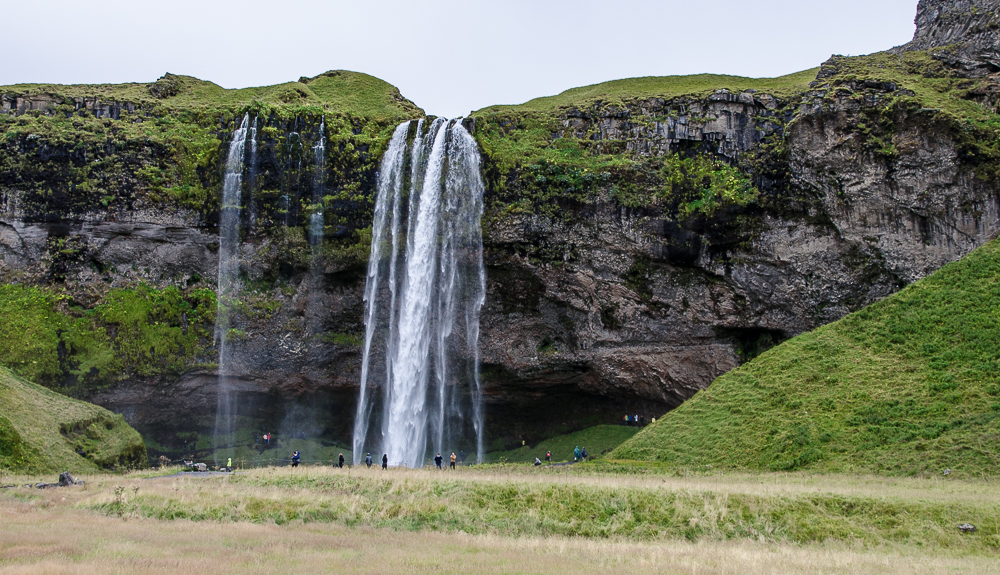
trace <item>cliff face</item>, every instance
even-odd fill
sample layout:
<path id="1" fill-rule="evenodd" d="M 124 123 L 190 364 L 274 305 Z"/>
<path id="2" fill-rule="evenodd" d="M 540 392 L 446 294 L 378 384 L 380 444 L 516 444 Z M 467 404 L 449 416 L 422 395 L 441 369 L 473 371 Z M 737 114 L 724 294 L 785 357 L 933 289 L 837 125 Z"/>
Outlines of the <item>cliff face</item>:
<path id="1" fill-rule="evenodd" d="M 635 395 L 656 405 L 675 406 L 747 357 L 779 341 L 825 324 L 891 293 L 986 242 L 1000 224 L 997 187 L 963 166 L 950 125 L 937 115 L 911 104 L 912 93 L 889 83 L 848 82 L 836 87 L 834 81 L 785 100 L 754 92 L 719 91 L 703 99 L 649 100 L 597 111 L 568 110 L 563 117 L 562 137 L 572 134 L 655 158 L 687 153 L 713 155 L 750 173 L 760 192 L 747 206 L 726 205 L 710 215 L 683 216 L 684 210 L 664 199 L 626 208 L 609 193 L 598 192 L 592 201 L 559 206 L 569 221 L 528 214 L 499 214 L 487 235 L 494 285 L 484 326 L 484 361 L 508 370 L 502 380 L 514 399 L 526 389 L 572 384 L 597 396 Z M 871 114 L 883 125 L 878 136 L 890 142 L 891 151 L 873 143 Z M 516 293 L 536 293 L 537 298 L 503 296 L 513 285 Z M 555 251 L 546 262 L 539 250 Z"/>
<path id="2" fill-rule="evenodd" d="M 499 445 L 593 422 L 613 422 L 626 412 L 658 417 L 725 372 L 782 340 L 831 321 L 899 289 L 984 243 L 1000 226 L 995 80 L 984 67 L 924 50 L 959 38 L 980 46 L 980 24 L 953 16 L 967 3 L 920 2 L 917 37 L 906 49 L 859 58 L 833 57 L 818 70 L 773 80 L 710 77 L 642 79 L 589 87 L 521 106 L 483 109 L 467 121 L 481 147 L 487 190 L 484 230 L 488 285 L 480 338 L 490 440 Z M 151 451 L 177 449 L 181 432 L 210 431 L 215 407 L 214 347 L 198 290 L 212 289 L 217 266 L 218 196 L 225 147 L 243 112 L 259 118 L 259 160 L 246 171 L 242 297 L 236 308 L 238 330 L 233 334 L 242 413 L 263 429 L 343 440 L 349 434 L 359 379 L 365 263 L 377 162 L 394 123 L 420 112 L 404 101 L 393 116 L 325 107 L 319 78 L 275 88 L 270 107 L 228 101 L 208 110 L 187 100 L 188 80 L 150 84 L 155 101 L 80 101 L 85 114 L 46 91 L 2 88 L 7 136 L 0 148 L 0 253 L 6 282 L 47 286 L 54 311 L 106 333 L 108 350 L 133 349 L 151 338 L 142 326 L 165 324 L 156 348 L 100 363 L 92 358 L 103 343 L 74 344 L 69 327 L 52 328 L 52 369 L 33 376 L 117 410 L 149 438 Z M 324 188 L 325 240 L 311 248 L 304 239 L 315 175 L 307 157 L 325 113 L 328 140 Z M 154 291 L 134 305 L 148 313 L 140 319 L 114 315 L 108 303 L 144 282 Z M 179 293 L 170 305 L 156 303 L 169 288 Z"/>

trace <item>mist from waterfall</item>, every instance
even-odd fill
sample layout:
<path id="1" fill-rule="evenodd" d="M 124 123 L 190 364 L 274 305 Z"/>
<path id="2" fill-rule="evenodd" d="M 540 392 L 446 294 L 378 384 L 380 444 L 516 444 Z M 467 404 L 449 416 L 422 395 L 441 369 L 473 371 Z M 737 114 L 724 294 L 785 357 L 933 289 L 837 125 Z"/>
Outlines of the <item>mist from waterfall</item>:
<path id="1" fill-rule="evenodd" d="M 219 464 L 219 450 L 231 444 L 234 439 L 237 410 L 236 392 L 228 376 L 228 368 L 230 363 L 229 334 L 232 303 L 240 295 L 238 282 L 242 177 L 249 118 L 246 113 L 239 128 L 234 132 L 226 165 L 219 225 L 219 257 L 217 295 L 217 309 L 214 340 L 219 351 L 218 372 L 218 401 L 214 434 L 215 464 Z"/>
<path id="2" fill-rule="evenodd" d="M 478 360 L 479 313 L 485 299 L 485 274 L 482 259 L 481 221 L 483 210 L 483 188 L 477 144 L 461 123 L 438 118 L 428 126 L 423 120 L 403 123 L 396 128 L 380 168 L 372 233 L 372 242 L 365 293 L 365 335 L 360 390 L 355 422 L 353 450 L 355 463 L 361 462 L 366 452 L 387 453 L 390 465 L 420 467 L 431 451 L 445 454 L 474 448 L 478 462 L 483 456 L 483 420 Z"/>

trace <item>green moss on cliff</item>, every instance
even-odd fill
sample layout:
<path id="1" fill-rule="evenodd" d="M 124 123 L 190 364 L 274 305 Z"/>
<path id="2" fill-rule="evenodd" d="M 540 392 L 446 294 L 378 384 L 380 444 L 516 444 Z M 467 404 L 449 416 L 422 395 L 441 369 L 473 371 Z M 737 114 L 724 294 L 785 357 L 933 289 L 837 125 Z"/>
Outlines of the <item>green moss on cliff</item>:
<path id="1" fill-rule="evenodd" d="M 711 466 L 782 470 L 799 468 L 900 474 L 937 473 L 948 467 L 962 477 L 996 473 L 999 465 L 992 446 L 1000 435 L 1000 346 L 1000 288 L 1000 243 L 994 241 L 899 293 L 839 321 L 783 343 L 741 367 L 718 378 L 712 385 L 613 452 L 615 458 L 663 461 L 680 466 Z"/>
<path id="2" fill-rule="evenodd" d="M 885 52 L 859 57 L 833 56 L 822 68 L 815 88 L 830 90 L 825 98 L 853 98 L 864 107 L 864 115 L 869 120 L 858 125 L 858 133 L 876 153 L 891 158 L 897 151 L 898 135 L 892 131 L 891 117 L 906 114 L 920 117 L 923 123 L 930 128 L 941 127 L 956 141 L 960 163 L 972 169 L 981 180 L 995 180 L 1000 178 L 1000 116 L 997 112 L 996 81 L 989 77 L 975 79 L 964 77 L 935 58 L 933 51 L 895 53 Z M 894 90 L 879 96 L 873 101 L 866 89 Z"/>
<path id="3" fill-rule="evenodd" d="M 182 371 L 196 361 L 211 343 L 216 304 L 213 291 L 201 288 L 182 291 L 175 287 L 156 289 L 143 285 L 130 289 L 113 289 L 94 308 L 86 310 L 74 305 L 69 297 L 50 289 L 17 285 L 2 285 L 0 289 L 0 313 L 5 319 L 0 325 L 0 364 L 9 367 L 17 374 L 52 387 L 80 385 L 85 388 L 104 385 L 131 374 L 146 376 Z"/>

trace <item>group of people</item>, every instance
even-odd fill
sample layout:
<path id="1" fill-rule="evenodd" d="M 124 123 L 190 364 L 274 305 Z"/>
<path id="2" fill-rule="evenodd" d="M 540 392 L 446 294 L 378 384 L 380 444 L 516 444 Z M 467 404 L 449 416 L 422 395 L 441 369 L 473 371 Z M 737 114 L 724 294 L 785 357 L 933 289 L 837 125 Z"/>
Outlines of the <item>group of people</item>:
<path id="1" fill-rule="evenodd" d="M 373 461 L 371 454 L 367 452 L 366 456 L 365 461 L 367 468 L 371 468 Z M 387 469 L 388 465 L 388 456 L 384 453 L 382 457 L 382 468 L 383 470 Z"/>
<path id="2" fill-rule="evenodd" d="M 586 447 L 581 448 L 579 445 L 574 448 L 574 462 L 583 461 L 587 461 L 588 453 Z M 551 451 L 547 451 L 544 457 L 545 458 L 545 462 L 551 465 L 552 457 Z M 536 456 L 535 458 L 534 465 L 538 466 L 542 465 L 542 460 Z"/>
<path id="3" fill-rule="evenodd" d="M 301 454 L 299 450 L 295 450 L 291 455 L 291 465 L 293 468 L 298 466 L 301 461 Z M 456 465 L 460 458 L 460 456 L 453 452 L 449 456 L 451 469 L 456 469 Z M 442 469 L 443 459 L 441 453 L 437 453 L 434 459 L 435 464 L 437 468 Z M 365 462 L 367 468 L 371 468 L 373 464 L 373 459 L 370 452 L 366 453 Z M 342 452 L 338 456 L 337 466 L 343 469 L 345 462 L 345 458 Z M 382 465 L 382 469 L 388 469 L 388 455 L 384 453 L 381 459 Z M 462 455 L 464 458 L 464 451 Z"/>
<path id="4" fill-rule="evenodd" d="M 439 451 L 434 458 L 435 465 L 438 469 L 442 469 L 442 464 L 443 460 L 442 456 Z M 450 468 L 455 470 L 456 466 L 457 456 L 453 451 L 450 455 Z"/>
<path id="5" fill-rule="evenodd" d="M 272 434 L 270 432 L 266 432 L 262 435 L 254 433 L 255 445 L 261 444 L 261 440 L 263 440 L 263 445 L 268 446 L 272 438 Z"/>
<path id="6" fill-rule="evenodd" d="M 626 414 L 623 418 L 622 423 L 626 426 L 639 426 L 641 427 L 645 425 L 645 418 L 637 414 L 633 415 Z"/>

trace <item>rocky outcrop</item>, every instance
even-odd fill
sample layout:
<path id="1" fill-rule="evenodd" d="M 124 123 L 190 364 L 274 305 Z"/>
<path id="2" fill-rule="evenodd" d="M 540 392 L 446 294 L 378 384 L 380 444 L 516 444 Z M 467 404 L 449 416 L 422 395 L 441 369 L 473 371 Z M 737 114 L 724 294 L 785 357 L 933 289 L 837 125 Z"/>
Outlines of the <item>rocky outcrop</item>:
<path id="1" fill-rule="evenodd" d="M 920 0 L 915 21 L 917 28 L 913 41 L 895 50 L 916 51 L 932 50 L 934 55 L 950 66 L 972 76 L 982 76 L 1000 72 L 1000 37 L 997 33 L 1000 28 L 1000 3 L 995 0 Z"/>

